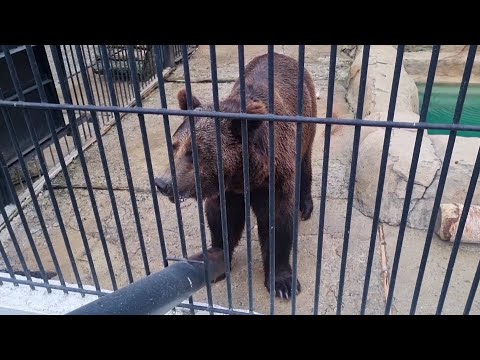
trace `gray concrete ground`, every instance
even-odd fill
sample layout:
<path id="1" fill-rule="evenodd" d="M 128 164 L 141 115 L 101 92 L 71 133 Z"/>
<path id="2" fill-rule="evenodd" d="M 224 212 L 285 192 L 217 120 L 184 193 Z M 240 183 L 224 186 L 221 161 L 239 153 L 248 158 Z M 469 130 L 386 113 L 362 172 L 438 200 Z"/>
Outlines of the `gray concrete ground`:
<path id="1" fill-rule="evenodd" d="M 344 228 L 353 137 L 353 127 L 335 127 L 332 137 L 321 272 L 320 314 L 335 314 L 344 234 Z M 137 115 L 131 114 L 122 120 L 143 235 L 151 271 L 161 270 L 162 266 L 158 226 L 153 210 L 153 201 L 158 201 L 161 212 L 161 222 L 169 257 L 182 257 L 175 206 L 165 198 L 151 199 L 144 149 Z M 314 298 L 320 196 L 323 158 L 324 126 L 319 125 L 314 145 L 313 168 L 314 213 L 308 222 L 300 222 L 298 275 L 303 290 L 297 299 L 297 314 L 312 314 Z M 145 276 L 140 245 L 119 144 L 117 128 L 113 127 L 103 138 L 104 145 L 129 258 L 135 280 Z M 342 310 L 345 314 L 359 314 L 371 232 L 372 220 L 353 208 Z M 106 186 L 105 177 L 96 143 L 85 154 L 103 229 L 119 287 L 128 283 L 118 235 Z M 103 288 L 112 289 L 98 230 L 78 158 L 68 167 L 94 262 L 97 275 Z M 395 291 L 393 313 L 408 313 L 426 232 L 407 228 Z M 434 313 L 452 245 L 434 237 L 418 309 L 419 313 Z M 445 313 L 462 313 L 480 255 L 478 247 L 461 246 L 445 307 Z M 55 193 L 73 250 L 75 260 L 85 284 L 93 284 L 85 250 L 67 191 L 59 188 Z M 306 54 L 306 67 L 312 73 L 320 97 L 318 101 L 318 116 L 325 114 L 329 53 L 329 46 L 308 46 Z M 45 190 L 38 198 L 66 281 L 75 282 L 57 219 L 53 211 L 49 194 Z M 247 262 L 245 234 L 233 258 L 232 280 L 233 308 L 248 309 Z M 204 103 L 212 99 L 211 83 L 202 82 L 210 78 L 209 49 L 201 45 L 190 61 L 193 93 Z M 217 57 L 220 99 L 228 94 L 238 74 L 237 50 L 232 46 L 217 46 Z M 263 284 L 263 275 L 260 252 L 254 217 L 252 215 L 254 311 L 269 313 L 269 295 Z M 367 308 L 367 314 L 382 314 L 385 306 L 385 291 L 382 281 L 382 269 L 379 240 L 376 241 Z M 167 162 L 162 116 L 145 115 L 154 172 Z M 190 255 L 201 250 L 198 211 L 195 200 L 186 200 L 181 206 L 186 245 Z M 55 271 L 32 204 L 25 208 L 28 224 L 47 271 Z M 343 81 L 347 75 L 350 60 L 341 53 L 337 66 L 335 106 L 345 116 L 353 116 L 344 98 L 345 90 Z M 176 93 L 182 88 L 183 72 L 180 66 L 168 79 L 166 86 L 169 108 L 177 108 Z M 12 224 L 27 262 L 33 270 L 37 268 L 21 222 L 18 216 Z M 387 266 L 391 268 L 399 228 L 384 226 L 387 248 Z M 228 306 L 225 281 L 212 286 L 213 302 L 221 306 Z M 21 268 L 6 230 L 0 232 L 0 238 L 16 268 Z M 246 46 L 246 62 L 267 51 L 266 46 Z M 144 100 L 143 107 L 160 107 L 159 95 L 157 90 Z M 276 313 L 287 314 L 291 312 L 291 302 L 276 300 Z M 276 50 L 296 57 L 297 46 L 276 46 Z M 202 290 L 194 296 L 194 301 L 207 302 L 206 291 Z M 173 132 L 183 119 L 171 116 L 170 125 Z M 480 299 L 476 299 L 471 313 L 480 313 Z M 60 188 L 66 182 L 60 174 L 54 181 Z"/>

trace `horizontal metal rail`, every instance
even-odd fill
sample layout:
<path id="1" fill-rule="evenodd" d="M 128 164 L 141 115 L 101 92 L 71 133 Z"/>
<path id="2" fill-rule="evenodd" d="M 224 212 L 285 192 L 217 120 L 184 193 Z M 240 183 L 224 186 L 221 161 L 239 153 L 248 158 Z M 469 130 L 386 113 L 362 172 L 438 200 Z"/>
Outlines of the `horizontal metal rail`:
<path id="1" fill-rule="evenodd" d="M 182 259 L 159 272 L 153 273 L 146 277 L 112 293 L 103 296 L 98 299 L 67 314 L 68 315 L 162 315 L 166 313 L 206 285 L 205 276 L 205 266 L 203 260 L 203 253 L 199 253 L 184 260 Z M 208 253 L 208 258 L 210 281 L 217 279 L 224 273 L 224 265 L 223 250 L 218 248 L 209 248 Z"/>
<path id="2" fill-rule="evenodd" d="M 404 122 L 390 121 L 381 121 L 358 119 L 350 119 L 296 116 L 276 115 L 259 115 L 253 114 L 192 110 L 180 110 L 159 108 L 145 108 L 135 107 L 131 108 L 115 106 L 82 105 L 60 104 L 53 104 L 32 102 L 10 101 L 0 100 L 0 106 L 15 108 L 38 109 L 63 110 L 75 110 L 141 114 L 164 115 L 190 116 L 213 117 L 220 117 L 239 121 L 246 120 L 274 121 L 281 122 L 295 122 L 325 124 L 334 124 L 356 126 L 408 129 L 456 130 L 457 131 L 480 131 L 480 125 L 443 124 L 437 123 Z"/>

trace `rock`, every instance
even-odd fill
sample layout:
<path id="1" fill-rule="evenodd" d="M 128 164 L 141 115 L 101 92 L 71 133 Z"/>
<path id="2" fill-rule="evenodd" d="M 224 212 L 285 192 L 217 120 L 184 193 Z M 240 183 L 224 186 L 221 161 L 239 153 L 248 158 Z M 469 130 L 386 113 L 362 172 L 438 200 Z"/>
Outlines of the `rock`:
<path id="1" fill-rule="evenodd" d="M 419 123 L 419 115 L 411 111 L 395 111 L 393 121 L 404 122 L 414 122 Z M 378 112 L 372 113 L 365 117 L 365 120 L 371 120 L 386 121 L 388 117 L 388 112 Z M 383 131 L 384 128 L 374 127 L 363 127 L 362 129 L 360 142 L 363 142 L 366 137 L 373 132 L 379 130 L 379 129 Z"/>
<path id="2" fill-rule="evenodd" d="M 431 52 L 433 48 L 433 45 L 405 45 L 405 53 L 418 52 Z M 444 53 L 459 53 L 467 49 L 468 52 L 468 45 L 441 45 L 441 52 Z"/>
<path id="3" fill-rule="evenodd" d="M 417 132 L 401 129 L 395 129 L 392 133 L 385 176 L 385 180 L 380 217 L 380 221 L 393 225 L 399 225 L 401 218 L 405 197 L 406 185 L 408 179 L 415 140 Z M 357 173 L 357 177 L 355 193 L 355 200 L 357 208 L 365 215 L 372 217 L 374 210 L 384 138 L 384 130 L 377 130 L 367 136 L 360 146 Z M 423 197 L 426 190 L 432 183 L 441 164 L 440 160 L 437 156 L 428 135 L 424 134 L 423 142 L 416 174 L 411 203 L 411 209 Z"/>
<path id="4" fill-rule="evenodd" d="M 475 138 L 457 137 L 455 143 L 445 185 L 445 189 L 443 195 L 443 202 L 448 203 L 464 203 L 473 170 L 478 150 L 480 146 L 480 138 Z M 430 136 L 438 157 L 443 161 L 448 138 L 448 136 L 442 135 L 434 135 Z M 476 190 L 473 200 L 473 205 L 480 205 L 480 192 Z"/>
<path id="5" fill-rule="evenodd" d="M 477 152 L 480 145 L 480 138 L 473 138 L 457 137 L 455 143 L 442 197 L 442 203 L 464 203 L 476 158 Z M 409 226 L 422 229 L 426 229 L 430 221 L 434 201 L 437 191 L 440 174 L 439 170 L 434 181 L 425 193 L 424 197 L 416 204 L 409 217 Z M 448 139 L 448 135 L 433 135 L 428 137 L 430 138 L 434 147 L 437 156 L 443 161 L 446 147 Z M 472 202 L 473 205 L 480 205 L 480 191 L 475 191 Z"/>
<path id="6" fill-rule="evenodd" d="M 414 112 L 410 111 L 400 111 L 396 110 L 394 113 L 393 121 L 400 122 L 409 122 L 413 123 L 417 122 L 418 124 L 420 118 L 418 114 Z M 387 120 L 388 116 L 388 111 L 384 111 L 382 112 L 378 112 L 372 113 L 365 117 L 365 119 L 374 120 Z"/>
<path id="7" fill-rule="evenodd" d="M 436 81 L 440 80 L 442 81 L 455 82 L 460 83 L 462 78 L 469 47 L 465 45 L 443 45 L 440 49 L 439 59 L 437 65 L 435 77 Z M 418 51 L 406 52 L 404 58 L 404 65 L 408 73 L 418 82 L 425 82 L 427 77 L 432 51 L 431 53 L 431 48 L 425 51 Z M 480 75 L 480 69 L 478 65 L 480 61 L 478 54 L 479 50 L 476 57 L 472 71 L 472 80 Z"/>
<path id="8" fill-rule="evenodd" d="M 396 58 L 396 50 L 391 46 L 382 45 L 380 46 L 371 46 L 370 51 L 364 106 L 364 117 L 372 113 L 388 111 L 389 104 Z M 411 111 L 417 114 L 419 106 L 418 91 L 415 83 L 402 66 L 396 105 L 396 111 Z M 356 108 L 358 100 L 359 88 L 363 51 L 363 46 L 357 52 L 350 70 L 350 78 L 348 84 L 348 93 L 347 98 L 353 108 Z"/>
<path id="9" fill-rule="evenodd" d="M 405 45 L 405 52 L 410 52 L 427 51 L 431 51 L 433 45 Z"/>
<path id="10" fill-rule="evenodd" d="M 358 46 L 356 45 L 343 45 L 340 47 L 340 51 L 343 53 L 344 53 L 351 58 L 353 58 L 355 55 L 358 48 Z"/>
<path id="11" fill-rule="evenodd" d="M 457 232 L 460 219 L 463 209 L 463 205 L 457 204 L 441 204 L 440 207 L 435 228 L 435 232 L 442 240 L 454 242 Z M 468 243 L 476 243 L 480 244 L 480 206 L 471 206 L 469 209 L 463 233 L 461 238 L 461 242 Z"/>
<path id="12" fill-rule="evenodd" d="M 385 180 L 385 185 L 380 220 L 397 226 L 400 222 L 417 130 L 412 129 L 393 129 Z M 436 192 L 439 174 L 447 140 L 446 136 L 431 136 L 425 131 L 418 165 L 408 219 L 408 226 L 420 229 L 426 229 L 430 223 L 432 207 Z M 396 49 L 392 46 L 371 46 L 364 105 L 363 118 L 370 120 L 387 120 L 396 55 Z M 369 216 L 373 217 L 385 128 L 362 128 L 355 201 L 360 211 Z M 452 203 L 464 200 L 476 155 L 476 151 L 480 145 L 480 139 L 466 138 L 458 138 L 452 159 L 451 169 L 445 185 L 444 202 Z M 419 107 L 418 90 L 410 74 L 410 67 L 403 65 L 409 69 L 408 73 L 402 68 L 394 117 L 393 121 L 412 122 L 419 122 Z M 442 47 L 441 60 L 445 65 L 444 70 L 437 70 L 438 76 L 446 76 L 449 72 L 461 69 L 462 74 L 468 48 L 464 47 Z M 353 109 L 357 107 L 363 47 L 359 47 L 351 67 L 347 93 L 347 99 Z M 421 72 L 427 73 L 430 55 L 425 46 L 406 48 L 405 59 L 422 59 L 422 69 L 412 70 L 414 74 Z M 474 204 L 480 203 L 480 193 L 473 198 Z"/>

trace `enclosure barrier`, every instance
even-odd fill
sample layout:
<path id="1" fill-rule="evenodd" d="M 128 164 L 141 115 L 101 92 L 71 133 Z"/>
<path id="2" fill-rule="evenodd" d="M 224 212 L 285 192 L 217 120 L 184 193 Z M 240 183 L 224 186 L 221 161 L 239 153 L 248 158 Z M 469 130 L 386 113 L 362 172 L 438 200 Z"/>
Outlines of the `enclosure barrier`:
<path id="1" fill-rule="evenodd" d="M 332 125 L 354 126 L 354 134 L 338 285 L 336 313 L 341 315 L 351 231 L 355 184 L 362 127 L 374 127 L 385 129 L 385 133 L 376 195 L 360 314 L 365 314 L 384 187 L 392 129 L 412 129 L 417 132 L 405 193 L 405 197 L 384 312 L 390 314 L 418 163 L 425 130 L 434 129 L 448 130 L 449 135 L 409 313 L 415 314 L 433 237 L 435 224 L 458 131 L 480 131 L 480 125 L 459 124 L 477 49 L 476 45 L 470 45 L 452 124 L 427 123 L 426 119 L 440 50 L 439 44 L 433 47 L 419 123 L 393 121 L 405 47 L 398 45 L 387 121 L 363 120 L 370 46 L 363 46 L 357 107 L 354 119 L 333 118 L 333 107 L 337 46 L 331 46 L 326 111 L 326 117 L 307 117 L 303 115 L 305 45 L 300 45 L 298 53 L 298 116 L 275 115 L 274 76 L 274 45 L 268 45 L 268 115 L 246 114 L 245 51 L 243 44 L 238 47 L 241 113 L 220 112 L 216 54 L 215 45 L 210 46 L 210 64 L 214 111 L 193 109 L 189 61 L 189 45 L 180 46 L 187 99 L 187 111 L 168 108 L 163 72 L 165 63 L 171 64 L 178 60 L 178 48 L 170 49 L 166 58 L 160 46 L 120 46 L 115 50 L 104 45 L 91 49 L 70 45 L 66 63 L 61 56 L 67 48 L 50 47 L 51 63 L 59 83 L 58 102 L 48 97 L 39 69 L 38 56 L 31 45 L 25 45 L 26 58 L 33 74 L 33 81 L 40 94 L 34 101 L 27 100 L 10 48 L 2 48 L 12 85 L 9 94 L 0 93 L 0 107 L 16 157 L 21 169 L 35 211 L 61 286 L 51 285 L 23 209 L 23 201 L 16 192 L 8 161 L 0 155 L 1 175 L 6 181 L 3 191 L 12 199 L 26 233 L 29 246 L 43 283 L 34 282 L 12 224 L 12 220 L 2 204 L 0 208 L 10 241 L 19 260 L 16 269 L 12 264 L 4 246 L 0 241 L 0 255 L 11 278 L 0 278 L 0 287 L 3 281 L 43 288 L 96 294 L 102 297 L 71 314 L 137 314 L 164 313 L 175 306 L 234 314 L 231 270 L 228 249 L 229 241 L 220 127 L 220 118 L 241 123 L 243 174 L 247 252 L 248 312 L 254 313 L 252 234 L 250 209 L 251 199 L 247 122 L 253 120 L 268 121 L 268 170 L 269 174 L 268 209 L 269 287 L 274 288 L 276 263 L 276 227 L 281 225 L 275 215 L 275 203 L 278 199 L 275 187 L 275 122 L 292 122 L 296 124 L 294 214 L 291 224 L 293 284 L 297 280 L 301 165 L 302 128 L 306 123 L 325 124 L 321 189 L 313 305 L 313 314 L 318 315 L 321 298 L 322 261 Z M 192 137 L 193 163 L 202 253 L 188 258 L 177 184 L 169 119 L 173 114 L 187 117 Z M 215 123 L 221 227 L 224 250 L 208 249 L 198 155 L 194 123 L 197 116 L 213 117 Z M 170 168 L 173 178 L 174 199 L 182 259 L 171 259 L 168 255 L 157 195 L 145 118 L 149 114 L 162 116 Z M 155 237 L 159 244 L 164 270 L 152 274 L 145 244 L 145 239 L 122 126 L 122 117 L 128 113 L 138 115 L 156 229 Z M 102 138 L 105 128 L 116 126 L 140 250 L 145 278 L 134 280 Z M 39 118 L 33 118 L 32 113 L 41 113 L 57 155 L 58 173 L 63 173 L 81 240 L 76 244 L 85 250 L 89 271 L 96 291 L 85 291 L 72 246 L 50 177 L 43 146 L 36 131 Z M 92 186 L 84 151 L 90 136 L 97 143 L 109 198 L 121 248 L 121 254 L 130 285 L 119 289 Z M 25 122 L 30 144 L 29 154 L 35 154 L 61 231 L 66 251 L 78 288 L 69 287 L 64 277 L 37 198 L 38 190 L 30 178 L 24 150 L 18 140 L 12 118 L 13 112 Z M 65 139 L 65 147 L 73 147 L 80 163 L 99 236 L 101 251 L 106 261 L 113 293 L 107 296 L 102 292 L 93 257 L 68 171 L 60 139 Z M 477 155 L 435 313 L 442 313 L 466 221 L 480 171 L 480 148 Z M 228 310 L 220 311 L 213 303 L 211 280 L 225 273 Z M 161 108 L 142 107 L 142 88 L 150 81 L 158 84 Z M 470 312 L 480 280 L 480 265 L 479 261 L 464 310 L 465 315 Z M 194 305 L 192 294 L 202 287 L 206 287 L 207 307 Z M 59 128 L 54 117 L 65 113 L 68 129 Z M 269 294 L 270 315 L 275 313 L 275 291 Z M 297 312 L 297 293 L 292 291 L 291 314 Z M 22 282 L 14 278 L 19 270 L 29 279 Z M 70 144 L 64 137 L 68 133 L 73 137 Z M 179 304 L 185 297 L 189 297 L 189 304 Z M 102 75 L 100 80 L 93 73 Z"/>
<path id="2" fill-rule="evenodd" d="M 182 259 L 159 272 L 154 273 L 119 290 L 106 295 L 67 314 L 68 315 L 164 315 L 201 288 L 205 286 L 205 265 L 203 261 L 203 254 L 199 253 L 187 259 Z M 209 282 L 213 282 L 224 273 L 223 249 L 209 249 L 208 255 L 209 259 Z"/>

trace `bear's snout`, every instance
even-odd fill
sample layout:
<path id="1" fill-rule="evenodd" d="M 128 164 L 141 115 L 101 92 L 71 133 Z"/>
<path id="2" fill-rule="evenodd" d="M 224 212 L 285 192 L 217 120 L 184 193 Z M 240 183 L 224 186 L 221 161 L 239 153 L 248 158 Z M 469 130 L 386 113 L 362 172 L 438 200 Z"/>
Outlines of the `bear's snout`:
<path id="1" fill-rule="evenodd" d="M 165 196 L 172 197 L 173 195 L 172 183 L 165 180 L 161 177 L 158 177 L 154 179 L 155 184 L 160 193 Z"/>

